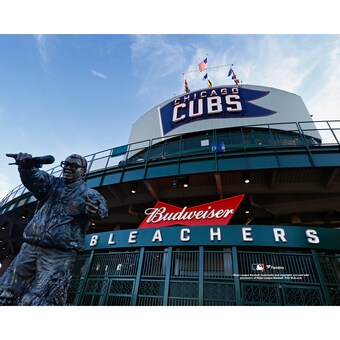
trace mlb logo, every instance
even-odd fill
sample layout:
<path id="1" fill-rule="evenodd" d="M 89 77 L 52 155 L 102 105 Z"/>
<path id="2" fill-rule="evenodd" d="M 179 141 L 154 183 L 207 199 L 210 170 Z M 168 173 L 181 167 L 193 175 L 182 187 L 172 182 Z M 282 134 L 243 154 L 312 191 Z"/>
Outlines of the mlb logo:
<path id="1" fill-rule="evenodd" d="M 252 264 L 252 270 L 255 271 L 263 271 L 265 267 L 264 264 Z"/>

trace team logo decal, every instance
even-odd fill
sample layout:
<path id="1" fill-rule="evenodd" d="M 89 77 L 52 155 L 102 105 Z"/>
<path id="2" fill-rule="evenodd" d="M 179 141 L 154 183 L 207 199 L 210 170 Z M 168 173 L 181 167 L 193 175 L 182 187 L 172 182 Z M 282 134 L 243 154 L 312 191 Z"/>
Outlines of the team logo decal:
<path id="1" fill-rule="evenodd" d="M 245 195 L 240 195 L 225 199 L 188 208 L 186 206 L 182 208 L 159 201 L 153 208 L 149 208 L 145 210 L 146 217 L 138 228 L 159 228 L 174 225 L 194 226 L 217 225 L 227 225 Z"/>
<path id="2" fill-rule="evenodd" d="M 252 101 L 268 95 L 271 91 L 261 91 L 248 89 L 240 87 L 220 87 L 191 93 L 179 97 L 160 108 L 160 118 L 164 136 L 165 135 L 176 128 L 189 123 L 205 119 L 220 118 L 247 118 L 273 115 L 275 111 L 253 104 Z"/>
<path id="3" fill-rule="evenodd" d="M 252 264 L 252 270 L 255 271 L 264 271 L 265 265 L 263 264 Z"/>

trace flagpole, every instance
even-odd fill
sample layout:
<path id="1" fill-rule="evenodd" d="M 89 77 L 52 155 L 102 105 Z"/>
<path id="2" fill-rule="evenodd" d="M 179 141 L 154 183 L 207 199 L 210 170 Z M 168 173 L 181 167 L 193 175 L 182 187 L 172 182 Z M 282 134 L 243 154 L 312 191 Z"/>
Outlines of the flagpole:
<path id="1" fill-rule="evenodd" d="M 209 68 L 208 66 L 206 70 L 217 68 L 227 66 L 234 66 L 234 64 L 224 64 L 222 65 L 210 67 Z M 197 72 L 201 72 L 203 71 L 199 71 L 197 68 L 197 70 L 193 70 L 189 71 L 183 73 L 183 75 L 190 73 Z"/>

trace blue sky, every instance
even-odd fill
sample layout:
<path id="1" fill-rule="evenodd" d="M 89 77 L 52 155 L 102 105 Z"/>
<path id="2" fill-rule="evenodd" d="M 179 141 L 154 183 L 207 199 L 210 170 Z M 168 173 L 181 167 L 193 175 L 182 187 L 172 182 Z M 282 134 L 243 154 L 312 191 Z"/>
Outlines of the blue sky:
<path id="1" fill-rule="evenodd" d="M 53 154 L 57 164 L 72 152 L 85 155 L 127 143 L 132 124 L 144 113 L 164 100 L 183 93 L 183 73 L 197 68 L 197 64 L 208 55 L 208 63 L 210 67 L 233 63 L 235 72 L 244 84 L 271 86 L 299 94 L 315 120 L 338 119 L 340 75 L 340 35 L 294 35 L 209 34 L 205 35 L 193 34 L 148 34 L 144 35 L 122 34 L 87 35 L 61 34 L 34 35 L 2 34 L 0 38 L 0 119 L 1 138 L 0 155 L 0 197 L 20 183 L 15 167 L 10 167 L 5 153 L 27 152 L 36 155 Z M 209 76 L 214 85 L 232 85 L 231 79 L 227 77 L 228 66 L 211 69 Z M 202 80 L 202 74 L 188 73 L 189 86 L 192 90 L 206 87 L 206 82 Z"/>

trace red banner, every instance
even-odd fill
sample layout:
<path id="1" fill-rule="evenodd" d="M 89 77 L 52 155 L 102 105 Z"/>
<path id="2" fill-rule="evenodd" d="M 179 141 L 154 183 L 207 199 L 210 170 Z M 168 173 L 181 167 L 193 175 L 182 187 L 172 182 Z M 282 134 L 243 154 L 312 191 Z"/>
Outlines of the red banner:
<path id="1" fill-rule="evenodd" d="M 245 195 L 243 194 L 236 196 L 188 208 L 186 206 L 182 208 L 159 201 L 153 208 L 149 208 L 145 210 L 146 217 L 138 228 L 160 228 L 173 225 L 195 226 L 214 225 L 227 225 L 241 202 Z"/>

